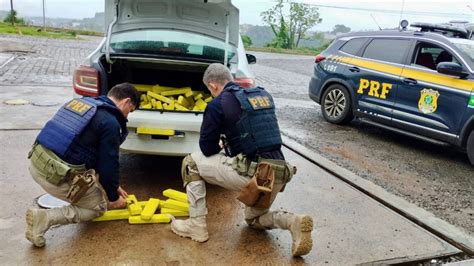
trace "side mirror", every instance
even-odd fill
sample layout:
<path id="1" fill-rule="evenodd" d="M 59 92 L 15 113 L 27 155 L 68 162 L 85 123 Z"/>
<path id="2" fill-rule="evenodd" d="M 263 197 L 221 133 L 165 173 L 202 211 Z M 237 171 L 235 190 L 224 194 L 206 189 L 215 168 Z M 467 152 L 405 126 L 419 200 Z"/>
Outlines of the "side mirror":
<path id="1" fill-rule="evenodd" d="M 464 73 L 463 67 L 460 65 L 456 63 L 450 62 L 442 62 L 437 65 L 437 72 L 448 75 L 464 78 L 465 77 L 469 74 L 465 72 Z"/>
<path id="2" fill-rule="evenodd" d="M 250 54 L 246 54 L 246 59 L 247 57 L 248 64 L 254 64 L 258 61 L 257 60 L 255 56 Z"/>

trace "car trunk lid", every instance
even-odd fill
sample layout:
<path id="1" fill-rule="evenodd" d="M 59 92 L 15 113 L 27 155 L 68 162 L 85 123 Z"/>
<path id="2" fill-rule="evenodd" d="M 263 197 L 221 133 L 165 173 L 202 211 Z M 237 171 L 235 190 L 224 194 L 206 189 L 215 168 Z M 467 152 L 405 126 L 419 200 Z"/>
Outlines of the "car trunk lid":
<path id="1" fill-rule="evenodd" d="M 114 34 L 139 29 L 157 29 L 181 31 L 200 34 L 221 40 L 228 44 L 238 46 L 239 34 L 239 10 L 232 4 L 230 0 L 156 0 L 152 1 L 148 0 L 105 0 L 105 22 L 108 27 L 106 45 L 106 51 L 107 61 L 110 61 L 110 39 Z"/>

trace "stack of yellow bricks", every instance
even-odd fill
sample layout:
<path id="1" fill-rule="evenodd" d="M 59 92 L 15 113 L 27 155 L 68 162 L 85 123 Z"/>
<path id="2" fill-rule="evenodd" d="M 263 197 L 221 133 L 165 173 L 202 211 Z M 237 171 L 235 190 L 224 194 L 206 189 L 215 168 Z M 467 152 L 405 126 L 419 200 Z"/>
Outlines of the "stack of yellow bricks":
<path id="1" fill-rule="evenodd" d="M 178 88 L 156 85 L 133 84 L 141 94 L 139 109 L 152 110 L 190 111 L 204 111 L 207 105 L 213 98 L 211 95 L 202 91 L 197 91 L 193 90 L 189 87 Z"/>
<path id="2" fill-rule="evenodd" d="M 147 201 L 138 201 L 135 195 L 129 195 L 127 202 L 127 209 L 123 209 L 106 211 L 103 215 L 93 220 L 94 221 L 107 221 L 128 219 L 129 224 L 169 223 L 171 221 L 171 217 L 184 217 L 189 216 L 189 205 L 186 194 L 172 189 L 163 190 L 163 195 L 169 199 L 164 200 L 160 200 L 156 198 L 151 198 Z M 157 209 L 160 209 L 160 213 L 156 215 Z"/>

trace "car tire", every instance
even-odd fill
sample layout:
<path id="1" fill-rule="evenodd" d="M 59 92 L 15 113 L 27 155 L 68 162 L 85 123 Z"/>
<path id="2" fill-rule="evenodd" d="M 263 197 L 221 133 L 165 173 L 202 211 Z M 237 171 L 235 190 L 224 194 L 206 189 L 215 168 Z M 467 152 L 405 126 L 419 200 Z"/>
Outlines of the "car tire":
<path id="1" fill-rule="evenodd" d="M 466 148 L 468 157 L 471 164 L 474 165 L 474 129 L 471 131 L 467 140 Z"/>
<path id="2" fill-rule="evenodd" d="M 342 124 L 350 122 L 353 118 L 352 110 L 352 106 L 351 102 L 350 95 L 346 87 L 340 84 L 332 84 L 324 91 L 321 102 L 321 109 L 323 116 L 325 120 L 331 123 L 338 124 Z"/>

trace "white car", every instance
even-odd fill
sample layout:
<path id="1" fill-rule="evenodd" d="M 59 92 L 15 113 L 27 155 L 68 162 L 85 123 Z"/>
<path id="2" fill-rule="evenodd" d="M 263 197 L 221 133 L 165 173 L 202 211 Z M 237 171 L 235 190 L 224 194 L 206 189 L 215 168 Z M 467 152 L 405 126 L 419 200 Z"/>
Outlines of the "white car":
<path id="1" fill-rule="evenodd" d="M 107 35 L 96 50 L 87 57 L 86 62 L 75 70 L 73 85 L 76 97 L 104 95 L 114 85 L 124 82 L 175 87 L 191 86 L 193 90 L 208 91 L 202 81 L 202 75 L 209 64 L 217 62 L 227 65 L 235 78 L 235 82 L 244 87 L 255 87 L 254 78 L 247 66 L 257 61 L 253 55 L 246 54 L 239 32 L 239 10 L 228 0 L 105 0 L 105 14 L 108 25 Z M 145 110 L 139 109 L 129 115 L 129 126 L 130 134 L 121 147 L 122 152 L 178 156 L 187 154 L 199 149 L 198 143 L 203 111 L 179 111 Z"/>

